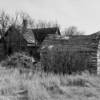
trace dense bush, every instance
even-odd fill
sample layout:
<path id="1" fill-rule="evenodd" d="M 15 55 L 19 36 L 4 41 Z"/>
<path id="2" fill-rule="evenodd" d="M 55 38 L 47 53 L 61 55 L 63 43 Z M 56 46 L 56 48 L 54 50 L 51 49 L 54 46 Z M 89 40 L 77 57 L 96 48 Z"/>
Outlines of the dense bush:
<path id="1" fill-rule="evenodd" d="M 64 72 L 62 73 L 66 73 L 70 74 L 74 72 L 79 72 L 83 71 L 87 69 L 87 71 L 90 65 L 89 64 L 89 59 L 88 59 L 89 57 L 88 52 L 79 51 L 77 50 L 78 51 L 72 50 L 66 50 L 60 51 L 58 47 L 57 49 L 53 50 L 54 49 L 50 50 L 46 50 L 42 52 L 41 53 L 41 60 L 43 67 L 44 65 L 44 70 L 48 72 L 60 73 Z M 88 66 L 88 68 L 87 67 Z"/>
<path id="2" fill-rule="evenodd" d="M 18 67 L 25 68 L 33 68 L 33 64 L 34 60 L 33 58 L 24 53 L 14 53 L 13 55 L 9 56 L 6 60 L 1 62 L 2 66 L 4 66 L 9 68 L 13 67 L 11 68 L 20 68 Z M 32 60 L 33 60 L 33 61 L 32 62 Z"/>

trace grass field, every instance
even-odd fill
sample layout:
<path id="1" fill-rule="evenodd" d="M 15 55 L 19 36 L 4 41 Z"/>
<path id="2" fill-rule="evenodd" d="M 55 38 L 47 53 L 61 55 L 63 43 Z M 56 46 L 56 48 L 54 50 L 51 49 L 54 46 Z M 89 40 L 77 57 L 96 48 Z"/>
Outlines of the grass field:
<path id="1" fill-rule="evenodd" d="M 0 100 L 100 100 L 100 78 L 99 76 L 91 75 L 87 73 L 83 73 L 82 75 L 60 75 L 50 74 L 52 73 L 47 74 L 43 72 L 34 72 L 36 73 L 28 72 L 26 71 L 25 73 L 21 74 L 19 73 L 18 69 L 8 69 L 0 67 Z"/>

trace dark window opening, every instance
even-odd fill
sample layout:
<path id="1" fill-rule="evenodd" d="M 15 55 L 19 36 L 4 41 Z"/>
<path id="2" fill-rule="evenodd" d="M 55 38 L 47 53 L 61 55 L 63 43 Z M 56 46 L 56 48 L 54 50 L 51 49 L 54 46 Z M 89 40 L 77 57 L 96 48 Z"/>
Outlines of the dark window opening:
<path id="1" fill-rule="evenodd" d="M 8 50 L 8 55 L 11 55 L 12 53 L 12 48 L 10 46 Z"/>
<path id="2" fill-rule="evenodd" d="M 32 55 L 33 57 L 33 53 L 31 49 L 29 53 L 31 57 Z"/>

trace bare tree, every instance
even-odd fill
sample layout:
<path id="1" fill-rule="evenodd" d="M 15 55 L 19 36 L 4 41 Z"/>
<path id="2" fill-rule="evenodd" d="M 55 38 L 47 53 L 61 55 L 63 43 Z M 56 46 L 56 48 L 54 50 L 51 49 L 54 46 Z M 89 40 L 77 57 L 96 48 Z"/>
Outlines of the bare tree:
<path id="1" fill-rule="evenodd" d="M 24 23 L 22 22 L 26 20 L 27 22 L 27 27 L 34 28 L 35 26 L 34 22 L 35 23 L 34 19 L 31 18 L 30 15 L 24 12 L 21 12 L 19 13 L 21 22 Z M 23 24 L 22 25 L 23 27 Z"/>
<path id="2" fill-rule="evenodd" d="M 36 21 L 31 17 L 30 16 L 30 15 L 25 12 L 18 12 L 20 13 L 16 14 L 20 16 L 20 21 L 22 24 L 24 19 L 24 22 L 26 19 L 27 23 L 27 27 L 34 28 L 42 28 L 55 27 L 59 27 L 58 23 L 56 22 L 50 22 L 49 20 L 49 22 L 41 20 Z M 23 23 L 22 25 L 23 28 Z"/>
<path id="3" fill-rule="evenodd" d="M 20 16 L 19 12 L 16 12 L 14 17 L 11 18 L 11 25 L 15 25 L 16 26 L 21 25 L 19 17 L 20 17 Z"/>
<path id="4" fill-rule="evenodd" d="M 79 35 L 83 35 L 84 33 L 85 32 L 78 31 L 77 27 L 73 26 L 69 26 L 71 27 L 66 28 L 64 32 L 64 33 L 66 36 Z"/>
<path id="5" fill-rule="evenodd" d="M 38 20 L 35 24 L 35 28 L 46 28 L 46 22 L 42 21 L 43 20 Z"/>
<path id="6" fill-rule="evenodd" d="M 8 14 L 3 11 L 0 13 L 0 23 L 1 35 L 4 35 L 10 24 L 10 18 Z"/>
<path id="7" fill-rule="evenodd" d="M 49 22 L 41 20 L 40 20 L 38 21 L 37 21 L 35 29 L 36 28 L 45 28 L 56 27 L 60 27 L 58 23 L 56 22 L 50 22 L 49 20 Z"/>

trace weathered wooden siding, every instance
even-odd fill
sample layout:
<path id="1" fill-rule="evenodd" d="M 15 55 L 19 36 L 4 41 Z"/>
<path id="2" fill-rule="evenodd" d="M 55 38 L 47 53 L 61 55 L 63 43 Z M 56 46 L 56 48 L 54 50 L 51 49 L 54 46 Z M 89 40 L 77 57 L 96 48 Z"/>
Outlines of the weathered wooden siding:
<path id="1" fill-rule="evenodd" d="M 85 65 L 79 67 L 87 68 L 82 70 L 84 70 L 88 69 L 90 72 L 95 73 L 96 73 L 98 69 L 97 66 L 97 62 L 98 62 L 100 61 L 96 59 L 98 59 L 97 56 L 98 52 L 97 54 L 98 46 L 98 38 L 97 40 L 96 36 L 93 36 L 89 35 L 87 36 L 75 36 L 68 39 L 63 39 L 49 38 L 49 37 L 45 39 L 43 43 L 42 44 L 41 49 L 40 53 L 41 51 L 41 56 L 45 55 L 46 57 L 46 53 L 48 50 L 52 50 L 50 51 L 53 52 L 55 50 L 59 51 L 66 52 L 68 51 L 69 53 L 74 52 L 73 54 L 84 56 L 85 54 L 85 59 L 82 60 L 87 60 L 87 65 L 83 64 Z M 100 56 L 100 51 L 99 54 Z M 100 64 L 99 62 L 98 64 Z M 51 49 L 50 48 L 51 46 Z M 84 67 L 85 66 L 87 67 Z"/>
<path id="2" fill-rule="evenodd" d="M 99 40 L 97 53 L 97 74 L 100 74 L 100 40 Z"/>
<path id="3" fill-rule="evenodd" d="M 4 43 L 0 43 L 0 61 L 2 60 L 6 57 L 6 53 L 5 55 L 6 51 L 5 53 Z"/>
<path id="4" fill-rule="evenodd" d="M 7 47 L 7 51 L 6 49 L 8 55 L 13 53 L 16 52 L 23 51 L 27 51 L 27 43 L 25 39 L 24 39 L 22 35 L 16 28 L 12 27 L 7 31 L 6 35 L 7 34 L 5 37 L 6 45 Z"/>

